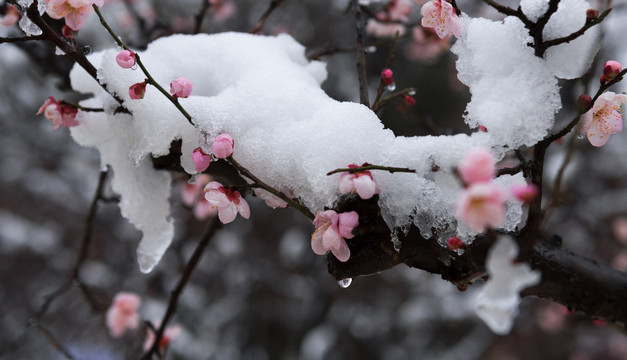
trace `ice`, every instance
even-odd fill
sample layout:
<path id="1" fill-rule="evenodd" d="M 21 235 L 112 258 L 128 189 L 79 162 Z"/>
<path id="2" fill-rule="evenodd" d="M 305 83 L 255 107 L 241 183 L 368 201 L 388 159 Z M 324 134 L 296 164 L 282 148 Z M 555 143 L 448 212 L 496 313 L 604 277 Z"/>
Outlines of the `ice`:
<path id="1" fill-rule="evenodd" d="M 546 61 L 547 66 L 556 77 L 566 79 L 572 79 L 580 77 L 586 72 L 600 47 L 600 26 L 594 26 L 586 31 L 585 34 L 570 42 L 551 47 L 546 52 L 544 57 Z M 586 24 L 586 10 L 592 8 L 588 2 L 583 0 L 564 0 L 560 2 L 557 12 L 552 15 L 545 27 L 543 37 L 546 41 L 567 36 L 577 31 Z"/>
<path id="2" fill-rule="evenodd" d="M 106 113 L 80 113 L 82 124 L 71 131 L 78 143 L 99 148 L 103 164 L 109 164 L 114 172 L 114 190 L 120 194 L 122 213 L 144 233 L 138 251 L 141 270 L 147 271 L 154 266 L 170 243 L 173 231 L 168 202 L 170 175 L 151 167 L 149 157 L 167 154 L 172 140 L 182 140 L 182 167 L 190 174 L 196 174 L 190 155 L 195 147 L 208 145 L 220 133 L 230 133 L 235 144 L 233 157 L 261 180 L 278 190 L 295 196 L 314 213 L 332 205 L 338 198 L 338 174 L 327 176 L 326 172 L 352 164 L 368 163 L 414 169 L 416 173 L 372 172 L 381 190 L 379 203 L 384 220 L 393 231 L 405 230 L 412 224 L 418 226 L 424 236 L 430 236 L 433 230 L 441 232 L 457 229 L 465 241 L 470 241 L 474 234 L 457 221 L 453 209 L 462 187 L 453 170 L 468 149 L 481 146 L 491 149 L 498 160 L 510 149 L 533 144 L 546 136 L 560 105 L 558 81 L 526 43 L 531 40 L 519 19 L 508 18 L 503 22 L 464 18 L 465 30 L 454 46 L 460 79 L 470 87 L 472 98 L 466 119 L 470 126 L 485 125 L 489 131 L 450 136 L 396 137 L 371 110 L 361 104 L 335 101 L 320 88 L 326 77 L 325 63 L 305 59 L 305 48 L 288 35 L 266 36 L 232 33 L 169 36 L 155 41 L 138 54 L 155 79 L 166 89 L 173 78 L 185 77 L 191 80 L 194 90 L 189 98 L 179 100 L 193 118 L 193 126 L 153 86 L 148 86 L 144 100 L 130 100 L 128 87 L 145 79 L 140 70 L 121 69 L 115 61 L 118 49 L 111 49 L 88 56 L 98 69 L 98 79 L 120 97 L 133 115 L 114 114 L 118 104 L 78 66 L 70 73 L 74 90 L 95 95 L 83 105 L 105 108 Z M 521 219 L 521 205 L 509 202 L 505 230 L 513 230 Z M 504 187 L 523 180 L 519 175 L 496 180 Z"/>
<path id="3" fill-rule="evenodd" d="M 42 30 L 36 25 L 27 17 L 26 16 L 22 16 L 19 21 L 18 23 L 20 28 L 23 30 L 26 35 L 31 36 L 35 36 L 40 35 L 42 34 Z"/>
<path id="4" fill-rule="evenodd" d="M 518 248 L 515 242 L 508 236 L 501 236 L 489 251 L 486 266 L 490 278 L 481 289 L 475 300 L 476 311 L 479 316 L 493 332 L 502 335 L 509 333 L 513 325 L 514 318 L 517 314 L 521 291 L 527 287 L 540 283 L 541 273 L 530 269 L 529 265 L 513 263 L 518 253 Z"/>

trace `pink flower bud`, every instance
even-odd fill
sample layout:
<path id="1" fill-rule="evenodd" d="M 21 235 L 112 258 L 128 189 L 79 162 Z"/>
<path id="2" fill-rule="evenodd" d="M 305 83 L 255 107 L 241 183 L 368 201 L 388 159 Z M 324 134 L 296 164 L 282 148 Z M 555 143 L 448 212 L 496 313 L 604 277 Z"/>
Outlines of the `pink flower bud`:
<path id="1" fill-rule="evenodd" d="M 485 126 L 481 125 L 479 127 L 479 131 L 482 132 L 488 132 L 487 128 Z"/>
<path id="2" fill-rule="evenodd" d="M 136 58 L 135 54 L 131 51 L 127 50 L 123 50 L 116 56 L 116 60 L 119 66 L 123 68 L 128 69 L 132 67 L 136 64 Z"/>
<path id="3" fill-rule="evenodd" d="M 131 99 L 143 99 L 146 91 L 146 83 L 145 81 L 143 82 L 134 84 L 129 87 L 129 95 Z"/>
<path id="4" fill-rule="evenodd" d="M 588 9 L 586 12 L 586 23 L 590 23 L 591 22 L 597 18 L 599 14 L 599 11 L 596 9 Z"/>
<path id="5" fill-rule="evenodd" d="M 579 111 L 584 112 L 588 111 L 592 105 L 592 98 L 588 95 L 585 94 L 580 96 L 579 97 L 577 101 L 577 106 Z"/>
<path id="6" fill-rule="evenodd" d="M 601 77 L 601 81 L 602 83 L 607 82 L 612 80 L 622 71 L 622 67 L 620 63 L 616 61 L 610 60 L 612 61 L 607 61 L 604 66 L 603 73 Z"/>
<path id="7" fill-rule="evenodd" d="M 171 82 L 170 87 L 170 93 L 175 97 L 183 98 L 187 98 L 191 93 L 193 88 L 191 83 L 188 79 L 184 78 L 176 78 Z"/>
<path id="8" fill-rule="evenodd" d="M 383 70 L 381 74 L 381 78 L 385 86 L 390 85 L 394 83 L 393 74 L 392 70 L 388 68 L 387 68 Z"/>
<path id="9" fill-rule="evenodd" d="M 517 199 L 521 201 L 526 203 L 530 203 L 538 194 L 538 190 L 536 186 L 532 184 L 513 184 L 511 188 L 512 195 Z"/>
<path id="10" fill-rule="evenodd" d="M 225 159 L 233 154 L 233 148 L 234 144 L 233 140 L 230 135 L 226 134 L 219 134 L 214 140 L 211 146 L 211 152 L 219 159 Z"/>
<path id="11" fill-rule="evenodd" d="M 200 173 L 204 172 L 209 166 L 211 161 L 211 156 L 205 153 L 202 149 L 203 148 L 197 147 L 199 148 L 194 149 L 192 155 L 193 162 L 195 167 L 196 171 Z"/>
<path id="12" fill-rule="evenodd" d="M 62 34 L 64 37 L 69 39 L 73 37 L 74 35 L 74 30 L 73 30 L 69 27 L 67 25 L 63 25 L 62 30 Z"/>
<path id="13" fill-rule="evenodd" d="M 403 95 L 403 100 L 405 104 L 405 105 L 409 106 L 413 106 L 416 104 L 416 100 L 413 97 L 406 94 Z"/>
<path id="14" fill-rule="evenodd" d="M 466 244 L 456 237 L 450 237 L 448 241 L 448 246 L 450 250 L 455 250 L 464 249 L 466 246 Z"/>

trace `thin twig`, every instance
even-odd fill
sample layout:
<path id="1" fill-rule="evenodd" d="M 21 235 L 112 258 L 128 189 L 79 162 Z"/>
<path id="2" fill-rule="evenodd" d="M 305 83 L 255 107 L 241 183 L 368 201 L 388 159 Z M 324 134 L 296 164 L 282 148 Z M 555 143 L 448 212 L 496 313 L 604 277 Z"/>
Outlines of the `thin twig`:
<path id="1" fill-rule="evenodd" d="M 210 4 L 209 0 L 202 0 L 202 3 L 198 13 L 194 16 L 195 22 L 194 31 L 193 29 L 193 34 L 197 34 L 200 33 L 203 21 L 209 8 L 211 4 Z"/>
<path id="2" fill-rule="evenodd" d="M 543 210 L 543 218 L 546 219 L 548 215 L 551 211 L 562 203 L 561 192 L 563 182 L 563 178 L 566 169 L 568 165 L 571 161 L 574 153 L 577 136 L 573 134 L 569 140 L 567 146 L 567 152 L 565 157 L 557 173 L 553 186 L 553 197 L 551 202 Z"/>
<path id="3" fill-rule="evenodd" d="M 265 190 L 278 197 L 287 203 L 292 207 L 307 217 L 308 219 L 313 220 L 314 216 L 309 210 L 296 199 L 292 199 L 281 192 L 268 185 L 254 175 L 248 170 L 241 165 L 231 156 L 227 160 L 244 176 L 248 178 L 254 182 L 257 186 Z"/>
<path id="4" fill-rule="evenodd" d="M 153 78 L 144 65 L 140 58 L 139 54 L 135 53 L 136 62 L 146 77 L 148 83 L 154 86 L 176 107 L 192 126 L 196 125 L 193 123 L 191 115 L 183 108 L 178 99 L 174 97 L 167 91 Z M 112 29 L 106 21 L 103 16 L 98 7 L 94 4 L 92 6 L 100 20 L 101 23 L 117 44 L 126 50 L 132 51 L 117 35 Z"/>
<path id="5" fill-rule="evenodd" d="M 68 360 L 74 360 L 75 358 L 56 338 L 49 330 L 42 326 L 38 324 L 36 325 L 36 329 L 45 336 L 51 346 L 61 354 Z"/>
<path id="6" fill-rule="evenodd" d="M 339 168 L 331 171 L 326 174 L 328 176 L 338 173 L 343 172 L 355 173 L 357 172 L 369 170 L 379 170 L 386 171 L 391 173 L 398 172 L 411 173 L 415 173 L 417 170 L 406 168 L 385 166 L 368 164 L 364 164 L 364 165 L 356 167 L 348 168 Z"/>
<path id="7" fill-rule="evenodd" d="M 152 359 L 152 354 L 159 354 L 159 345 L 169 321 L 175 314 L 179 299 L 182 294 L 185 287 L 190 279 L 206 248 L 218 230 L 222 227 L 222 223 L 218 219 L 218 217 L 213 217 L 207 226 L 206 230 L 192 255 L 186 265 L 182 275 L 175 288 L 172 290 L 167 309 L 162 319 L 159 327 L 155 333 L 155 338 L 151 348 L 140 358 L 147 360 Z"/>
<path id="8" fill-rule="evenodd" d="M 13 43 L 30 41 L 35 40 L 44 40 L 47 38 L 43 35 L 38 35 L 36 36 L 12 37 L 9 38 L 5 37 L 0 37 L 0 44 L 5 43 Z"/>
<path id="9" fill-rule="evenodd" d="M 257 22 L 250 32 L 252 34 L 258 34 L 263 28 L 265 24 L 265 23 L 274 10 L 280 6 L 284 1 L 285 0 L 272 0 L 268 8 Z"/>
<path id="10" fill-rule="evenodd" d="M 391 47 L 390 54 L 383 67 L 384 70 L 390 67 L 393 60 L 396 56 L 396 43 L 399 36 L 398 30 L 394 35 Z M 371 109 L 379 109 L 380 107 L 379 103 L 381 99 L 381 97 L 385 90 L 386 86 L 382 78 L 381 78 L 378 86 L 376 96 Z"/>
<path id="11" fill-rule="evenodd" d="M 94 108 L 81 106 L 80 104 L 64 100 L 61 100 L 59 103 L 68 105 L 83 111 L 90 112 L 103 112 L 105 111 L 104 108 Z"/>
<path id="12" fill-rule="evenodd" d="M 601 23 L 607 16 L 612 10 L 611 8 L 602 13 L 596 18 L 583 26 L 577 31 L 569 35 L 564 37 L 546 41 L 542 42 L 546 48 L 569 42 L 581 36 L 590 28 Z"/>
<path id="13" fill-rule="evenodd" d="M 376 113 L 379 110 L 388 102 L 393 99 L 400 96 L 410 93 L 414 92 L 417 90 L 414 88 L 406 88 L 399 91 L 391 93 L 391 94 L 385 97 L 376 104 L 374 105 L 373 106 L 371 110 Z"/>
<path id="14" fill-rule="evenodd" d="M 359 83 L 359 89 L 360 103 L 368 107 L 370 107 L 368 91 L 367 75 L 366 70 L 366 64 L 364 42 L 364 31 L 366 20 L 362 13 L 358 0 L 351 0 L 352 6 L 354 10 L 356 35 L 355 37 L 356 41 L 356 55 L 357 59 L 356 64 L 357 72 Z"/>

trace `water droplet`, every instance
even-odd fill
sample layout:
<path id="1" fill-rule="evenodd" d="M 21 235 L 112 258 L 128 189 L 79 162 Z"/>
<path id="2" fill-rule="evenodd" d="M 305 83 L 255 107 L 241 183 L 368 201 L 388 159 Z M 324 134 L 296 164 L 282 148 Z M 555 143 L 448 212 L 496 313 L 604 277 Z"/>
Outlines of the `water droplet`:
<path id="1" fill-rule="evenodd" d="M 55 55 L 65 55 L 65 52 L 63 50 L 58 47 L 56 47 L 55 50 Z"/>
<path id="2" fill-rule="evenodd" d="M 416 94 L 416 90 L 412 88 L 413 89 L 410 89 L 407 93 L 408 95 L 413 96 Z"/>
<path id="3" fill-rule="evenodd" d="M 91 54 L 92 50 L 91 46 L 87 45 L 84 45 L 82 48 L 83 53 L 86 55 L 87 55 Z"/>
<path id="4" fill-rule="evenodd" d="M 135 63 L 131 68 L 132 70 L 136 70 L 138 67 L 137 63 Z"/>
<path id="5" fill-rule="evenodd" d="M 585 138 L 583 134 L 577 134 L 577 139 L 579 140 L 583 140 Z"/>
<path id="6" fill-rule="evenodd" d="M 394 91 L 396 88 L 396 84 L 394 83 L 392 83 L 388 85 L 387 84 L 386 89 L 389 91 Z"/>
<path id="7" fill-rule="evenodd" d="M 351 285 L 352 281 L 352 278 L 346 278 L 341 280 L 340 280 L 337 282 L 338 284 L 341 288 L 347 288 Z"/>
<path id="8" fill-rule="evenodd" d="M 193 174 L 188 180 L 188 184 L 191 184 L 192 185 L 196 183 L 197 179 L 197 176 L 200 174 Z"/>
<path id="9" fill-rule="evenodd" d="M 375 46 L 369 46 L 364 49 L 365 52 L 371 54 L 376 52 L 377 51 L 377 47 Z"/>

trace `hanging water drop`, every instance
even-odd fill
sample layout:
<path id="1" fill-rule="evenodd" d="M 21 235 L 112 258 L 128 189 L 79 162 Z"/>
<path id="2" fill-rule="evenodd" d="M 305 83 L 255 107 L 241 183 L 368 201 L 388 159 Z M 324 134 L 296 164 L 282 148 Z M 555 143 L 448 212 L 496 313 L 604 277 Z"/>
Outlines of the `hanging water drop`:
<path id="1" fill-rule="evenodd" d="M 132 70 L 136 70 L 138 67 L 137 63 L 135 63 L 131 68 Z"/>
<path id="2" fill-rule="evenodd" d="M 396 89 L 396 85 L 394 82 L 386 86 L 386 89 L 389 91 L 394 91 Z"/>
<path id="3" fill-rule="evenodd" d="M 85 54 L 83 55 L 87 55 L 91 54 L 92 50 L 91 46 L 87 45 L 84 45 L 81 50 Z"/>
<path id="4" fill-rule="evenodd" d="M 414 96 L 416 94 L 416 90 L 412 88 L 409 90 L 408 90 L 407 94 L 411 96 Z"/>
<path id="5" fill-rule="evenodd" d="M 577 134 L 577 136 L 576 136 L 578 140 L 583 140 L 585 138 L 583 134 Z"/>
<path id="6" fill-rule="evenodd" d="M 337 282 L 338 284 L 341 288 L 347 288 L 351 285 L 352 281 L 352 278 L 346 278 L 341 280 L 340 280 Z"/>
<path id="7" fill-rule="evenodd" d="M 377 51 L 377 47 L 375 46 L 369 46 L 364 49 L 365 52 L 371 54 L 376 52 Z"/>

